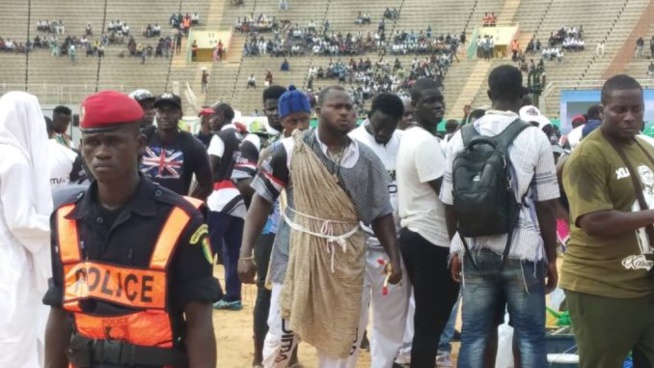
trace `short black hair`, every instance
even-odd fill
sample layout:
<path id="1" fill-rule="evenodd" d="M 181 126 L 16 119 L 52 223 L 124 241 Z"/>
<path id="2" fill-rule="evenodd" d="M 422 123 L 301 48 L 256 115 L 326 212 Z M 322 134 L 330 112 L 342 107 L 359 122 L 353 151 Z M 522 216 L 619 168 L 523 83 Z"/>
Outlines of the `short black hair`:
<path id="1" fill-rule="evenodd" d="M 319 94 L 318 101 L 319 106 L 322 107 L 326 98 L 327 95 L 332 91 L 339 91 L 346 92 L 346 89 L 342 87 L 337 85 L 332 85 L 334 86 L 329 86 L 322 89 Z"/>
<path id="2" fill-rule="evenodd" d="M 219 103 L 214 107 L 214 111 L 217 113 L 222 113 L 223 116 L 225 120 L 230 122 L 234 119 L 235 115 L 235 113 L 233 109 L 229 104 L 225 103 Z"/>
<path id="3" fill-rule="evenodd" d="M 279 100 L 280 97 L 286 92 L 286 88 L 283 87 L 278 85 L 272 85 L 264 90 L 263 93 L 263 101 L 265 104 L 265 101 L 270 99 Z"/>
<path id="4" fill-rule="evenodd" d="M 468 118 L 467 123 L 470 123 L 475 121 L 484 116 L 486 112 L 484 109 L 475 109 L 469 114 Z"/>
<path id="5" fill-rule="evenodd" d="M 412 102 L 416 102 L 420 100 L 423 91 L 431 89 L 438 89 L 440 93 L 440 85 L 433 79 L 428 77 L 424 77 L 417 80 L 413 85 L 410 93 Z"/>
<path id="6" fill-rule="evenodd" d="M 492 70 L 488 78 L 488 83 L 490 96 L 494 100 L 513 101 L 520 100 L 523 92 L 522 85 L 523 80 L 521 71 L 517 68 L 511 65 L 501 65 Z"/>
<path id="7" fill-rule="evenodd" d="M 452 133 L 456 131 L 459 126 L 459 122 L 458 121 L 454 119 L 449 119 L 451 120 L 447 120 L 445 124 L 445 129 L 447 133 Z"/>
<path id="8" fill-rule="evenodd" d="M 597 104 L 596 105 L 590 106 L 587 111 L 586 117 L 587 119 L 585 120 L 600 120 L 600 118 L 601 106 Z"/>
<path id="9" fill-rule="evenodd" d="M 44 118 L 48 135 L 51 135 L 55 133 L 54 128 L 54 124 L 51 118 L 44 116 Z"/>
<path id="10" fill-rule="evenodd" d="M 401 119 L 404 113 L 404 105 L 401 99 L 397 96 L 393 94 L 389 93 L 381 93 L 373 98 L 370 113 L 371 116 L 375 111 L 379 111 L 383 113 L 391 116 L 395 118 Z"/>
<path id="11" fill-rule="evenodd" d="M 65 106 L 61 105 L 57 106 L 56 106 L 53 111 L 53 115 L 55 114 L 72 115 L 72 110 L 69 108 Z"/>
<path id="12" fill-rule="evenodd" d="M 604 84 L 601 91 L 601 100 L 602 104 L 607 104 L 610 98 L 613 91 L 620 90 L 624 90 L 637 89 L 642 92 L 642 87 L 639 82 L 632 77 L 628 75 L 624 74 L 618 74 L 608 79 Z"/>

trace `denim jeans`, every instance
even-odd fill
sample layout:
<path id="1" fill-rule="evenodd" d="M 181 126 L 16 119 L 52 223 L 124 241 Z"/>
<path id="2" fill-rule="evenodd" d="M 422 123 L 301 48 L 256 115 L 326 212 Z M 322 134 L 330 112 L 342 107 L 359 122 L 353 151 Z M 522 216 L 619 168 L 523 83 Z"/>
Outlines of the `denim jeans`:
<path id="1" fill-rule="evenodd" d="M 533 262 L 508 259 L 501 272 L 502 256 L 487 250 L 482 250 L 474 253 L 476 267 L 471 263 L 468 255 L 463 259 L 462 310 L 462 343 L 457 366 L 468 368 L 483 368 L 487 339 L 491 330 L 497 328 L 497 310 L 504 307 L 500 304 L 506 301 L 514 330 L 514 339 L 519 347 L 522 366 L 532 368 L 548 368 L 545 338 L 545 262 Z"/>
<path id="2" fill-rule="evenodd" d="M 222 259 L 225 271 L 226 292 L 223 300 L 228 302 L 241 301 L 241 283 L 238 276 L 237 267 L 241 245 L 244 220 L 225 213 L 210 211 L 207 220 L 209 232 L 210 242 L 213 249 Z"/>
<path id="3" fill-rule="evenodd" d="M 457 318 L 460 301 L 458 297 L 457 301 L 453 307 L 448 321 L 441 335 L 439 344 L 438 349 L 438 354 L 442 354 L 445 353 L 450 354 L 452 351 L 452 347 L 451 342 L 455 332 L 455 325 Z"/>

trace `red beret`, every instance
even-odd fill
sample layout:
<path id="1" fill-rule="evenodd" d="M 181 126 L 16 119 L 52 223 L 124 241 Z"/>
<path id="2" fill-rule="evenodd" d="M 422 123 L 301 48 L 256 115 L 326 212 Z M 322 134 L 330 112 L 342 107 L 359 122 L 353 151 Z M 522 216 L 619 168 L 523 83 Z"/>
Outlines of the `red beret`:
<path id="1" fill-rule="evenodd" d="M 83 131 L 93 131 L 114 129 L 125 124 L 131 124 L 139 122 L 143 118 L 144 113 L 138 102 L 126 95 L 116 91 L 107 90 L 88 96 L 82 103 L 79 114 L 80 120 L 80 129 Z"/>
<path id="2" fill-rule="evenodd" d="M 214 112 L 214 110 L 210 108 L 204 108 L 199 112 L 199 116 L 208 116 L 213 114 Z"/>

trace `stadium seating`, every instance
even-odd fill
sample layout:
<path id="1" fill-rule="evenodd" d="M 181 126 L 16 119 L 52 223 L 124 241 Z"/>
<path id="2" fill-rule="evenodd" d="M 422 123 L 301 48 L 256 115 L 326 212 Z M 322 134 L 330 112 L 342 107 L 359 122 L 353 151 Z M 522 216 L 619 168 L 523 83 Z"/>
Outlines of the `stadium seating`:
<path id="1" fill-rule="evenodd" d="M 632 41 L 634 30 L 649 2 L 645 0 L 602 1 L 600 6 L 593 0 L 570 2 L 566 0 L 441 0 L 396 0 L 353 2 L 349 0 L 319 0 L 299 2 L 291 1 L 288 11 L 279 11 L 278 0 L 246 0 L 244 6 L 233 6 L 229 0 L 189 0 L 152 2 L 145 0 L 114 0 L 106 2 L 77 0 L 58 1 L 46 0 L 31 0 L 31 10 L 24 0 L 6 0 L 0 2 L 0 11 L 7 16 L 0 26 L 0 36 L 21 42 L 36 37 L 36 22 L 40 20 L 63 20 L 66 30 L 60 41 L 67 35 L 82 36 L 88 21 L 93 27 L 95 41 L 109 21 L 119 19 L 130 24 L 131 33 L 137 42 L 155 46 L 158 39 L 144 37 L 141 32 L 148 23 L 162 25 L 162 36 L 170 35 L 169 18 L 172 12 L 199 13 L 202 23 L 195 29 L 228 31 L 233 28 L 236 17 L 262 13 L 304 28 L 311 19 L 320 27 L 326 18 L 330 23 L 330 29 L 339 32 L 374 32 L 385 8 L 396 8 L 401 12 L 398 20 L 386 20 L 386 31 L 389 36 L 396 30 L 419 30 L 431 26 L 434 35 L 451 34 L 456 38 L 464 31 L 469 41 L 476 27 L 482 26 L 483 13 L 494 12 L 498 17 L 498 25 L 520 24 L 520 45 L 525 48 L 532 35 L 546 45 L 549 34 L 563 26 L 583 26 L 586 52 L 566 53 L 561 64 L 554 61 L 546 62 L 547 82 L 553 82 L 544 94 L 540 105 L 554 118 L 558 110 L 558 96 L 561 86 L 578 86 L 586 80 L 598 80 L 615 67 L 614 59 L 626 43 Z M 261 107 L 264 74 L 268 69 L 274 74 L 274 84 L 306 86 L 308 67 L 326 66 L 330 58 L 322 56 L 289 57 L 291 72 L 279 71 L 282 58 L 241 56 L 247 35 L 234 32 L 226 58 L 221 63 L 191 63 L 187 61 L 185 41 L 182 54 L 171 59 L 149 58 L 142 66 L 140 58 L 129 57 L 125 44 L 107 46 L 105 59 L 86 57 L 83 51 L 78 51 L 74 66 L 68 57 L 51 58 L 49 50 L 36 50 L 28 55 L 0 52 L 0 93 L 12 89 L 26 89 L 38 95 L 43 103 L 62 103 L 77 104 L 86 95 L 98 89 L 112 88 L 127 92 L 137 88 L 147 88 L 156 93 L 173 89 L 183 94 L 187 83 L 196 95 L 198 106 L 221 101 L 229 102 L 246 115 Z M 511 62 L 504 59 L 488 62 L 474 59 L 468 60 L 463 51 L 450 68 L 444 82 L 448 116 L 460 117 L 463 105 L 481 106 L 489 103 L 486 93 L 486 77 L 493 66 Z M 618 66 L 637 77 L 645 78 L 649 59 L 629 60 Z M 208 95 L 200 94 L 201 67 L 206 67 L 211 74 Z M 386 60 L 392 64 L 397 56 L 369 53 L 360 57 L 373 61 Z M 353 22 L 360 10 L 371 16 L 371 24 L 359 25 Z M 648 41 L 654 31 L 654 25 L 643 31 L 646 41 L 644 55 L 649 56 Z M 595 46 L 603 39 L 606 43 L 604 56 L 595 56 Z M 246 89 L 247 79 L 253 73 L 257 79 L 257 89 Z M 405 67 L 411 64 L 413 54 L 398 57 Z M 337 81 L 314 81 L 314 90 Z M 193 114 L 189 104 L 185 113 Z M 540 55 L 532 55 L 536 62 Z"/>

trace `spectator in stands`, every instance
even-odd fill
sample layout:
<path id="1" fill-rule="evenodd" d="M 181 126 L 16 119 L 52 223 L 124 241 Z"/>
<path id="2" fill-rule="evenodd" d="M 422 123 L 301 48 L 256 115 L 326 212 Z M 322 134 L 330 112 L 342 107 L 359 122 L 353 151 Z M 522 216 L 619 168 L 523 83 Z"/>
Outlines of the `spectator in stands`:
<path id="1" fill-rule="evenodd" d="M 251 87 L 255 89 L 256 89 L 256 79 L 253 73 L 248 77 L 246 89 L 248 89 Z"/>
<path id="2" fill-rule="evenodd" d="M 69 56 L 72 63 L 75 63 L 76 59 L 76 48 L 74 44 L 70 44 L 68 51 Z"/>
<path id="3" fill-rule="evenodd" d="M 200 21 L 200 18 L 197 12 L 195 12 L 191 17 L 191 23 L 193 26 L 198 25 L 199 25 Z"/>
<path id="4" fill-rule="evenodd" d="M 221 60 L 223 59 L 223 55 L 225 50 L 224 49 L 224 45 L 221 40 L 220 39 L 217 45 L 217 51 L 219 60 Z"/>
<path id="5" fill-rule="evenodd" d="M 268 70 L 265 76 L 264 81 L 264 85 L 267 87 L 273 84 L 273 76 L 270 70 Z"/>
<path id="6" fill-rule="evenodd" d="M 93 36 L 92 25 L 89 23 L 87 23 L 86 28 L 85 35 L 90 37 Z"/>
<path id="7" fill-rule="evenodd" d="M 636 47 L 635 58 L 642 58 L 643 55 L 644 41 L 643 37 L 639 37 L 636 42 Z"/>
<path id="8" fill-rule="evenodd" d="M 288 10 L 289 5 L 288 4 L 288 0 L 279 0 L 279 10 Z"/>
<path id="9" fill-rule="evenodd" d="M 205 66 L 204 68 L 203 66 L 202 71 L 201 81 L 202 85 L 202 93 L 206 95 L 207 93 L 208 84 L 208 80 L 210 75 Z"/>
<path id="10" fill-rule="evenodd" d="M 651 58 L 654 58 L 654 34 L 649 41 Z"/>
<path id="11" fill-rule="evenodd" d="M 483 26 L 485 27 L 489 27 L 491 23 L 491 19 L 492 19 L 489 13 L 487 12 L 485 12 L 482 21 L 483 19 Z"/>
<path id="12" fill-rule="evenodd" d="M 599 42 L 596 48 L 596 55 L 599 56 L 603 56 L 605 51 L 605 41 L 603 40 Z"/>
<path id="13" fill-rule="evenodd" d="M 651 61 L 648 67 L 647 74 L 649 78 L 652 78 L 654 75 L 654 61 Z"/>
<path id="14" fill-rule="evenodd" d="M 284 72 L 286 72 L 290 71 L 290 65 L 287 59 L 284 59 L 283 63 L 281 65 L 280 70 Z"/>
<path id="15" fill-rule="evenodd" d="M 181 53 L 182 37 L 183 37 L 182 32 L 183 31 L 178 30 L 175 35 L 176 39 L 176 45 L 175 50 L 178 55 Z"/>
<path id="16" fill-rule="evenodd" d="M 493 54 L 494 42 L 492 36 L 490 36 L 486 35 L 483 41 L 482 46 L 482 52 L 484 59 L 488 61 L 489 60 L 493 58 Z"/>
<path id="17" fill-rule="evenodd" d="M 371 23 L 371 19 L 368 13 L 362 13 L 360 10 L 355 20 L 355 24 L 363 25 L 365 24 L 369 24 Z"/>
<path id="18" fill-rule="evenodd" d="M 188 37 L 188 34 L 191 27 L 191 19 L 188 13 L 183 17 L 182 22 L 182 29 L 185 37 Z"/>
<path id="19" fill-rule="evenodd" d="M 191 47 L 192 55 L 192 61 L 196 61 L 198 49 L 197 40 L 194 40 Z"/>
<path id="20" fill-rule="evenodd" d="M 519 44 L 517 39 L 514 39 L 511 43 L 512 61 L 518 61 L 518 54 L 520 51 L 520 49 Z"/>

